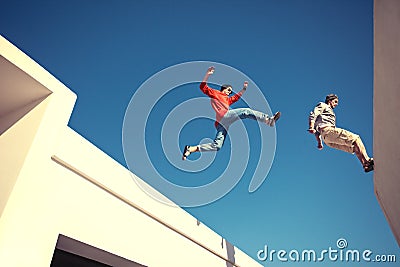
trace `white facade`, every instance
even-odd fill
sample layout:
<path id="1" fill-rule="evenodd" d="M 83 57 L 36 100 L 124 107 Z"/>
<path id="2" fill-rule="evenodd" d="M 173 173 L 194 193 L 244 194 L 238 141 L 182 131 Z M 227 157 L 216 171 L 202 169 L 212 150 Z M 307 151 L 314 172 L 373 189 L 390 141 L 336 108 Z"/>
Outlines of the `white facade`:
<path id="1" fill-rule="evenodd" d="M 396 0 L 375 0 L 374 5 L 374 148 L 374 158 L 375 164 L 374 183 L 376 196 L 398 243 L 400 246 L 400 141 L 399 137 L 400 129 L 400 121 L 399 117 L 400 105 L 400 1 Z"/>
<path id="2" fill-rule="evenodd" d="M 0 36 L 0 199 L 0 266 L 14 267 L 39 266 L 50 266 L 55 248 L 72 252 L 114 266 L 262 266 L 238 249 L 232 246 L 203 224 L 198 224 L 196 219 L 180 208 L 174 205 L 166 205 L 155 200 L 142 191 L 134 181 L 130 172 L 67 126 L 77 96 L 40 66 L 6 40 Z"/>

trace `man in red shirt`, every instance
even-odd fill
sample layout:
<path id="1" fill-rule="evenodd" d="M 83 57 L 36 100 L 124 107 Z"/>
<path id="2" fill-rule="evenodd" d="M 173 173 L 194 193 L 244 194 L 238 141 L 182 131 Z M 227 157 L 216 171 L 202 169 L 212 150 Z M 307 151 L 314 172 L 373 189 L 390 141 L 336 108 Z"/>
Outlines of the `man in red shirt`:
<path id="1" fill-rule="evenodd" d="M 200 88 L 204 94 L 208 95 L 211 99 L 211 105 L 216 113 L 216 118 L 215 125 L 217 132 L 215 139 L 212 143 L 202 144 L 194 146 L 186 145 L 182 156 L 182 160 L 186 160 L 189 155 L 194 152 L 201 152 L 218 151 L 222 146 L 226 137 L 229 126 L 237 120 L 249 118 L 263 122 L 272 127 L 279 118 L 281 114 L 280 112 L 275 113 L 272 117 L 269 117 L 264 113 L 247 108 L 229 109 L 229 106 L 238 101 L 244 92 L 247 90 L 248 82 L 245 81 L 242 90 L 236 94 L 230 97 L 229 96 L 232 92 L 232 86 L 227 84 L 221 86 L 221 90 L 216 90 L 207 86 L 208 77 L 213 74 L 215 69 L 214 67 L 209 67 L 207 72 L 200 86 Z"/>

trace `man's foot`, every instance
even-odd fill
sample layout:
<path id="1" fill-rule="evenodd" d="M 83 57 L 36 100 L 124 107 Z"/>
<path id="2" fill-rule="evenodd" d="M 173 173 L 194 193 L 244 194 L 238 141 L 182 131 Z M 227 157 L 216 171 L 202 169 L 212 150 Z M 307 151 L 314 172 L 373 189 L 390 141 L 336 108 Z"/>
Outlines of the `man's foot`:
<path id="1" fill-rule="evenodd" d="M 322 150 L 323 148 L 323 144 L 320 142 L 318 142 L 317 148 L 319 149 L 317 150 Z"/>
<path id="2" fill-rule="evenodd" d="M 280 118 L 281 114 L 281 112 L 276 112 L 270 119 L 269 117 L 267 124 L 272 127 L 273 126 L 275 125 L 276 121 Z"/>
<path id="3" fill-rule="evenodd" d="M 186 145 L 184 149 L 183 155 L 182 156 L 182 160 L 186 160 L 189 155 L 191 154 L 190 150 L 190 146 Z"/>
<path id="4" fill-rule="evenodd" d="M 370 158 L 366 164 L 364 166 L 364 170 L 365 172 L 369 172 L 373 170 L 374 170 L 374 162 L 373 158 Z"/>
<path id="5" fill-rule="evenodd" d="M 320 151 L 321 150 L 323 149 L 323 145 L 322 140 L 320 133 L 316 133 L 315 135 L 317 142 L 317 147 Z"/>

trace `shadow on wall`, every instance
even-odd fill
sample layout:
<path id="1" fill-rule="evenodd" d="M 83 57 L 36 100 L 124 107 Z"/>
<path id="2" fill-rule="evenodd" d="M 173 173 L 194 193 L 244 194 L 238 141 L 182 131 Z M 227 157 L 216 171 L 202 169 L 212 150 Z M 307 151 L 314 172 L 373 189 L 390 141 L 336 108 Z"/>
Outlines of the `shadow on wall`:
<path id="1" fill-rule="evenodd" d="M 234 267 L 235 261 L 235 247 L 230 243 L 226 240 L 223 239 L 225 238 L 222 238 L 221 245 L 223 249 L 224 247 L 224 241 L 225 241 L 225 245 L 227 252 L 228 261 L 226 262 L 226 266 L 229 267 Z"/>

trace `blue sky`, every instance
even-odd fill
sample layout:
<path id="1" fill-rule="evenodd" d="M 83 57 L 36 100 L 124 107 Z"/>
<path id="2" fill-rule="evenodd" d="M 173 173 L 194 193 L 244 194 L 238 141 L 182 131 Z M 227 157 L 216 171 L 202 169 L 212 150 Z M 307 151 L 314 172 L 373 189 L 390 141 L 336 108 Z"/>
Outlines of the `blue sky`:
<path id="1" fill-rule="evenodd" d="M 338 238 L 346 238 L 350 249 L 371 249 L 377 254 L 398 254 L 398 247 L 375 197 L 373 187 L 373 173 L 365 174 L 355 156 L 328 148 L 318 152 L 313 136 L 307 133 L 308 115 L 316 103 L 323 100 L 327 93 L 336 93 L 341 100 L 336 111 L 338 125 L 361 135 L 369 154 L 373 153 L 373 0 L 197 1 L 93 1 L 16 1 L 1 4 L 0 33 L 44 67 L 77 94 L 78 98 L 69 125 L 75 130 L 119 162 L 125 166 L 122 142 L 122 126 L 126 109 L 134 93 L 150 77 L 166 68 L 180 63 L 196 61 L 210 61 L 228 65 L 244 73 L 260 88 L 273 111 L 281 110 L 282 116 L 276 128 L 277 140 L 275 158 L 267 178 L 257 191 L 250 194 L 247 189 L 258 160 L 258 129 L 253 121 L 246 122 L 251 147 L 247 170 L 235 188 L 218 201 L 200 207 L 185 209 L 255 259 L 257 251 L 267 245 L 272 249 L 324 249 L 334 247 Z M 180 172 L 170 166 L 154 141 L 149 146 L 149 151 L 165 176 L 185 185 L 202 184 L 226 167 L 230 154 L 229 146 L 224 146 L 208 170 L 193 174 Z M 197 84 L 183 86 L 165 96 L 152 114 L 155 121 L 166 116 L 174 106 L 189 99 L 202 96 Z M 179 144 L 195 143 L 204 137 L 214 138 L 213 121 L 202 119 L 188 123 L 179 137 Z M 261 263 L 270 266 L 279 266 L 287 263 L 266 261 Z M 323 262 L 324 266 L 340 266 L 340 263 Z M 156 141 L 160 134 L 158 129 L 152 133 Z M 198 73 L 198 80 L 204 76 L 205 70 Z M 245 103 L 239 102 L 232 107 L 242 107 Z M 211 110 L 210 105 L 204 104 L 204 110 Z M 235 82 L 234 91 L 242 85 Z M 383 264 L 369 263 L 370 267 Z"/>

